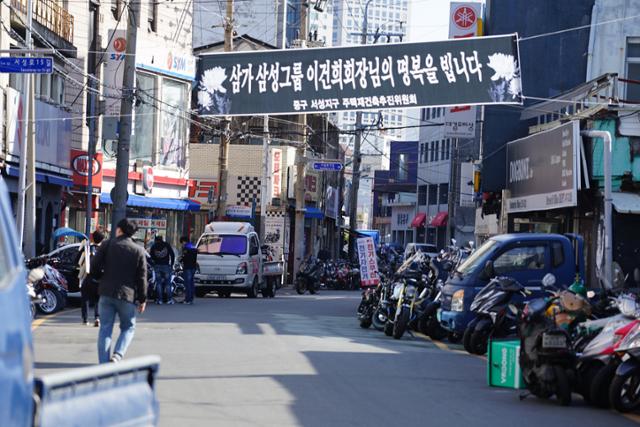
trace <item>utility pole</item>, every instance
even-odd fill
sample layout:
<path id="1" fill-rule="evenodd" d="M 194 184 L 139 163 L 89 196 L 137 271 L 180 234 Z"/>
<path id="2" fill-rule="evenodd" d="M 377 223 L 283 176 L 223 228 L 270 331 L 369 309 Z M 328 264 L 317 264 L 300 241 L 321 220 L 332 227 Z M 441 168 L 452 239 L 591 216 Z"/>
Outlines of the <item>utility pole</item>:
<path id="1" fill-rule="evenodd" d="M 263 167 L 261 185 L 261 196 L 260 200 L 261 204 L 260 208 L 261 210 L 260 233 L 261 241 L 264 243 L 266 235 L 266 229 L 265 224 L 267 216 L 266 209 L 267 211 L 267 203 L 269 188 L 268 183 L 270 178 L 269 175 L 269 162 L 270 164 L 269 149 L 270 138 L 269 129 L 269 116 L 264 114 L 263 119 Z"/>
<path id="2" fill-rule="evenodd" d="M 126 217 L 126 208 L 128 197 L 128 183 L 130 142 L 132 130 L 132 120 L 136 64 L 137 26 L 140 18 L 140 2 L 128 2 L 128 20 L 126 38 L 126 55 L 124 60 L 123 87 L 123 97 L 121 101 L 119 138 L 117 152 L 115 186 L 112 192 L 113 212 L 112 217 L 111 238 L 115 237 L 115 232 L 117 224 L 120 220 Z"/>
<path id="3" fill-rule="evenodd" d="M 455 196 L 457 193 L 459 185 L 457 181 L 458 173 L 458 146 L 459 138 L 453 138 L 452 141 L 450 160 L 449 189 L 449 193 L 447 201 L 447 211 L 448 215 L 446 227 L 445 242 L 444 246 L 449 245 L 453 237 L 453 227 L 455 226 L 454 221 L 457 199 Z"/>
<path id="4" fill-rule="evenodd" d="M 356 111 L 355 135 L 354 142 L 352 183 L 349 200 L 350 204 L 349 221 L 349 226 L 350 230 L 349 237 L 349 258 L 353 260 L 355 253 L 355 231 L 357 227 L 357 205 L 359 186 L 361 157 L 362 121 L 362 111 Z M 361 38 L 361 45 L 367 45 L 368 20 L 368 9 L 372 0 L 368 0 L 365 6 L 364 11 Z"/>
<path id="5" fill-rule="evenodd" d="M 33 94 L 32 74 L 25 74 L 23 114 L 22 121 L 22 138 L 20 150 L 18 191 L 17 198 L 17 211 L 16 215 L 19 244 L 25 256 L 29 258 L 35 256 L 35 188 L 30 192 L 30 188 L 35 186 L 35 153 L 33 139 L 34 135 L 33 122 Z M 32 0 L 27 0 L 25 39 L 27 52 L 25 56 L 30 56 L 28 51 L 33 49 L 32 36 Z"/>
<path id="6" fill-rule="evenodd" d="M 228 116 L 222 122 L 222 133 L 219 146 L 218 173 L 218 190 L 216 208 L 216 219 L 220 220 L 226 216 L 227 185 L 228 177 L 228 152 L 230 133 L 230 120 Z M 224 24 L 225 35 L 224 36 L 224 52 L 231 52 L 233 49 L 233 12 L 234 0 L 226 0 L 226 16 Z"/>
<path id="7" fill-rule="evenodd" d="M 299 127 L 302 131 L 302 140 L 296 150 L 296 167 L 297 173 L 295 187 L 296 204 L 295 223 L 295 235 L 294 258 L 293 271 L 294 277 L 298 271 L 304 257 L 304 242 L 305 200 L 304 201 L 305 191 L 305 169 L 306 165 L 305 152 L 307 141 L 307 122 L 305 114 L 299 114 Z M 299 38 L 301 42 L 301 48 L 306 47 L 306 42 L 308 30 L 307 27 L 307 16 L 308 12 L 307 5 L 301 3 L 300 16 L 300 31 Z"/>
<path id="8" fill-rule="evenodd" d="M 91 78 L 90 80 L 87 87 L 91 90 L 88 94 L 89 98 L 89 126 L 88 157 L 87 195 L 85 221 L 85 235 L 89 238 L 91 231 L 91 225 L 93 214 L 92 210 L 93 194 L 93 186 L 92 182 L 94 170 L 93 171 L 93 166 L 95 151 L 96 132 L 95 105 L 95 93 L 92 89 L 96 88 Z M 94 67 L 93 73 L 95 73 L 95 69 Z"/>

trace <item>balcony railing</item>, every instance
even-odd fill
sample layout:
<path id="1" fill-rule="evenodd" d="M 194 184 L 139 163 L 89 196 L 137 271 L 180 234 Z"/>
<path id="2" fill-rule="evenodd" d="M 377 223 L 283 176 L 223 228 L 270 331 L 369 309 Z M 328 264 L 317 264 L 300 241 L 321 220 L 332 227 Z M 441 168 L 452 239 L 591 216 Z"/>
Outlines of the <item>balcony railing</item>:
<path id="1" fill-rule="evenodd" d="M 41 25 L 70 43 L 73 43 L 74 29 L 74 17 L 67 11 L 55 0 L 32 0 L 33 13 L 32 18 Z M 11 0 L 12 7 L 22 15 L 21 18 L 26 24 L 27 0 Z"/>

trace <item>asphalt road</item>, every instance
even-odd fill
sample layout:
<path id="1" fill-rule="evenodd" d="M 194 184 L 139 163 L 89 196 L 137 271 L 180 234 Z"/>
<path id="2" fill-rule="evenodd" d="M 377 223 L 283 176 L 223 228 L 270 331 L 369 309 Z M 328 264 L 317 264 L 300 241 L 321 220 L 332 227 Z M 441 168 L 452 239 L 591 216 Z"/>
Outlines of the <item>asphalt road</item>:
<path id="1" fill-rule="evenodd" d="M 638 416 L 624 417 L 616 413 L 586 407 L 577 395 L 573 407 L 565 408 L 552 401 L 544 401 L 531 397 L 520 402 L 518 391 L 490 388 L 486 385 L 485 360 L 428 341 L 420 337 L 406 337 L 398 342 L 377 331 L 360 329 L 354 315 L 359 293 L 326 291 L 316 296 L 300 296 L 285 292 L 273 299 L 221 298 L 211 297 L 197 300 L 195 305 L 152 306 L 139 318 L 136 334 L 127 357 L 156 354 L 162 357 L 158 386 L 161 426 L 406 426 L 417 425 L 440 426 L 556 426 L 560 425 L 601 426 L 634 425 Z M 93 364 L 97 359 L 95 347 L 97 328 L 81 325 L 79 309 L 71 309 L 43 322 L 34 330 L 37 374 Z"/>

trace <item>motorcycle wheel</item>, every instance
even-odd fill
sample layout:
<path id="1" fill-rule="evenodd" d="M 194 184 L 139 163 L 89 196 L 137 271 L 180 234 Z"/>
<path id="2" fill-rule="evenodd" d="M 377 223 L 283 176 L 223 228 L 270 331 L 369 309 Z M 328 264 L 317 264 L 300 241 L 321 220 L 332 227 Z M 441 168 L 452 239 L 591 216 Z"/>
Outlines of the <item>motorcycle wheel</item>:
<path id="1" fill-rule="evenodd" d="M 482 330 L 477 330 L 473 331 L 470 341 L 470 346 L 473 352 L 472 354 L 481 355 L 486 354 L 487 350 L 488 340 L 489 334 L 489 330 L 485 329 L 480 329 Z"/>
<path id="2" fill-rule="evenodd" d="M 361 328 L 366 329 L 368 329 L 372 324 L 372 319 L 373 318 L 370 317 L 361 319 L 359 323 Z"/>
<path id="3" fill-rule="evenodd" d="M 462 341 L 464 349 L 470 354 L 474 354 L 473 349 L 471 345 L 471 338 L 474 332 L 473 328 L 469 327 L 467 327 L 464 332 Z"/>
<path id="4" fill-rule="evenodd" d="M 173 299 L 176 303 L 180 303 L 184 302 L 185 298 L 185 289 L 183 284 L 175 284 L 175 286 L 173 292 Z"/>
<path id="5" fill-rule="evenodd" d="M 588 401 L 593 405 L 602 408 L 607 408 L 611 405 L 608 391 L 616 372 L 617 364 L 613 363 L 609 363 L 601 368 L 599 370 L 593 377 L 588 391 L 590 395 Z"/>
<path id="6" fill-rule="evenodd" d="M 571 386 L 566 372 L 563 367 L 558 366 L 554 366 L 554 370 L 556 379 L 556 385 L 555 383 L 556 390 L 555 394 L 559 402 L 562 406 L 569 406 L 571 403 Z"/>
<path id="7" fill-rule="evenodd" d="M 296 286 L 295 284 L 296 291 L 299 295 L 303 295 L 306 291 L 306 287 L 303 281 L 299 280 L 297 281 L 296 282 Z"/>
<path id="8" fill-rule="evenodd" d="M 447 337 L 448 332 L 442 327 L 435 317 L 431 317 L 430 321 L 427 324 L 427 330 L 426 334 L 434 340 L 439 341 Z"/>
<path id="9" fill-rule="evenodd" d="M 394 326 L 393 322 L 387 321 L 385 324 L 384 328 L 384 332 L 386 336 L 393 336 Z"/>
<path id="10" fill-rule="evenodd" d="M 383 331 L 385 327 L 386 323 L 386 314 L 383 313 L 382 310 L 378 309 L 374 311 L 374 313 L 372 317 L 372 324 L 375 329 L 381 331 Z M 382 316 L 384 320 L 383 321 L 380 317 Z"/>
<path id="11" fill-rule="evenodd" d="M 61 310 L 64 306 L 64 297 L 61 292 L 55 289 L 43 289 L 41 294 L 45 301 L 37 305 L 38 310 L 44 314 L 52 314 L 56 312 Z"/>
<path id="12" fill-rule="evenodd" d="M 609 390 L 609 399 L 614 409 L 623 413 L 632 411 L 640 407 L 640 393 L 637 391 L 640 384 L 640 370 L 634 369 L 623 375 L 616 375 L 612 381 Z"/>
<path id="13" fill-rule="evenodd" d="M 403 336 L 405 331 L 406 331 L 409 320 L 410 315 L 408 309 L 403 309 L 399 314 L 396 319 L 394 323 L 393 331 L 393 335 L 394 339 L 399 339 Z"/>

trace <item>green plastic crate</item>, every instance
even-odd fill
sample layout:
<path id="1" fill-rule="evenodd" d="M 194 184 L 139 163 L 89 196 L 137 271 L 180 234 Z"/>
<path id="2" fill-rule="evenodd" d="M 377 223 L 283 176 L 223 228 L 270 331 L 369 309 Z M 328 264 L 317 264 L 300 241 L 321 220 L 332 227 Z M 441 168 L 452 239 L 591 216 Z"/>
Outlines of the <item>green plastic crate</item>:
<path id="1" fill-rule="evenodd" d="M 488 361 L 487 365 L 488 385 L 492 387 L 500 387 L 516 389 L 524 388 L 524 384 L 519 364 L 520 344 L 520 340 L 508 339 L 498 339 L 489 341 L 488 350 Z"/>

